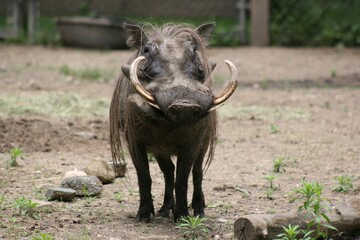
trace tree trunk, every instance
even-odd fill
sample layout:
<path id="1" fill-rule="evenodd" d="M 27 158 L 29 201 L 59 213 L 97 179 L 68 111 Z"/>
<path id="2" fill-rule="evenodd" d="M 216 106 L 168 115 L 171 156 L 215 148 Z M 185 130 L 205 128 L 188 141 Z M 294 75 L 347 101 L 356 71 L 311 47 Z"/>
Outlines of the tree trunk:
<path id="1" fill-rule="evenodd" d="M 275 239 L 277 235 L 284 232 L 282 226 L 295 225 L 299 225 L 302 229 L 306 226 L 308 219 L 304 213 L 286 213 L 284 214 L 277 214 L 273 215 L 265 214 L 259 215 L 255 214 L 247 215 L 236 220 L 234 226 L 235 238 L 240 240 Z M 332 207 L 331 213 L 327 214 L 331 221 L 332 226 L 336 227 L 339 231 L 348 234 L 358 232 L 360 229 L 360 199 L 353 199 L 348 201 L 339 203 Z M 337 233 L 332 230 L 328 230 L 329 235 Z"/>

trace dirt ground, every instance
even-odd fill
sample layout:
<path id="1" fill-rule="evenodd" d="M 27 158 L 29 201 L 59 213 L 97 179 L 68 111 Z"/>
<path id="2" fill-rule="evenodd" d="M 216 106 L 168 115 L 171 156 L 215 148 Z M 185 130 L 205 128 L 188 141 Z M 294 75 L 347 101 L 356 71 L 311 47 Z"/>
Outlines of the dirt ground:
<path id="1" fill-rule="evenodd" d="M 344 201 L 360 197 L 360 49 L 246 48 L 216 48 L 209 50 L 210 58 L 218 62 L 214 75 L 216 88 L 223 87 L 229 74 L 223 59 L 233 60 L 239 71 L 239 87 L 227 104 L 219 110 L 219 133 L 215 158 L 204 178 L 203 185 L 207 205 L 206 214 L 211 231 L 205 236 L 209 239 L 231 239 L 234 220 L 246 214 L 267 213 L 271 214 L 297 211 L 298 203 L 289 203 L 288 193 L 300 185 L 302 180 L 317 181 L 324 186 L 324 196 L 334 202 Z M 47 187 L 58 186 L 64 173 L 69 170 L 82 169 L 93 160 L 110 160 L 108 122 L 107 109 L 117 74 L 130 55 L 132 51 L 104 51 L 5 45 L 0 43 L 0 195 L 5 196 L 5 202 L 0 207 L 0 239 L 29 239 L 41 231 L 62 239 L 182 239 L 182 233 L 171 219 L 155 217 L 151 223 L 137 223 L 135 217 L 138 205 L 138 194 L 135 170 L 128 158 L 128 176 L 105 186 L 99 198 L 78 198 L 71 203 L 53 202 L 50 208 L 40 213 L 37 219 L 19 215 L 12 203 L 19 197 L 44 200 Z M 72 114 L 61 114 L 57 112 L 41 113 L 29 111 L 16 112 L 5 99 L 36 99 L 41 96 L 55 96 L 73 94 L 83 100 L 103 100 L 105 112 L 92 114 L 91 108 L 81 107 Z M 110 81 L 105 82 L 84 80 L 62 74 L 60 70 L 65 64 L 74 69 L 96 68 L 115 73 Z M 162 175 L 156 162 L 150 162 L 155 210 L 161 206 L 164 186 Z M 339 193 L 331 191 L 337 184 L 336 176 L 351 175 L 354 188 L 349 193 Z M 21 147 L 26 155 L 19 161 L 20 167 L 6 168 L 5 163 L 9 158 L 9 150 L 13 147 Z M 280 173 L 273 173 L 273 162 L 280 157 L 285 157 L 285 164 Z M 269 183 L 264 177 L 275 174 L 274 185 L 276 189 L 272 194 L 268 194 Z M 122 201 L 118 202 L 113 195 L 122 192 Z M 91 137 L 83 136 L 83 132 L 91 133 Z M 44 102 L 39 108 L 48 107 Z M 16 104 L 27 104 L 26 100 Z M 189 188 L 189 199 L 193 191 Z"/>

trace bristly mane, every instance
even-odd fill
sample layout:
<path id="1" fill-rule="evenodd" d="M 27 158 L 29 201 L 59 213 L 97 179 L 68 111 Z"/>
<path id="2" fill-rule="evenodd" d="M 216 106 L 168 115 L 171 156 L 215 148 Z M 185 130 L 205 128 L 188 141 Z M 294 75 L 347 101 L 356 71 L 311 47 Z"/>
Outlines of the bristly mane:
<path id="1" fill-rule="evenodd" d="M 125 164 L 124 150 L 123 148 L 122 141 L 126 141 L 129 147 L 133 146 L 133 141 L 135 138 L 135 132 L 137 124 L 132 109 L 126 107 L 125 102 L 129 95 L 135 92 L 133 86 L 123 73 L 121 73 L 116 85 L 113 95 L 110 108 L 110 114 L 109 118 L 110 122 L 110 140 L 112 159 L 116 170 L 118 165 Z M 144 36 L 141 37 L 142 45 L 149 40 L 162 38 L 167 39 L 176 39 L 195 42 L 198 48 L 198 52 L 201 59 L 205 75 L 205 80 L 209 80 L 207 84 L 211 85 L 210 73 L 206 48 L 207 44 L 203 38 L 199 35 L 194 27 L 186 24 L 174 24 L 170 23 L 159 27 L 148 24 L 142 26 Z M 217 121 L 216 112 L 213 111 L 207 115 L 209 129 L 208 136 L 209 142 L 207 159 L 204 165 L 204 170 L 207 170 L 213 158 L 215 149 L 215 143 L 217 135 Z M 129 60 L 127 64 L 131 64 L 134 59 L 142 53 L 139 49 Z M 127 42 L 132 41 L 131 37 Z"/>

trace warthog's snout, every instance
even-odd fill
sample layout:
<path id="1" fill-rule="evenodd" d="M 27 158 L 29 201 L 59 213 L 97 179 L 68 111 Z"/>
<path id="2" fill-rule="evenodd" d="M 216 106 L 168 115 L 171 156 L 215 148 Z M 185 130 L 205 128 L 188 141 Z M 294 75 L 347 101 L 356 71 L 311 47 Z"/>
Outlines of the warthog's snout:
<path id="1" fill-rule="evenodd" d="M 213 95 L 208 92 L 203 92 L 191 90 L 183 86 L 175 86 L 175 87 L 158 92 L 155 96 L 156 101 L 163 112 L 166 115 L 175 123 L 189 123 L 194 121 L 206 114 L 210 108 L 212 103 Z"/>
<path id="2" fill-rule="evenodd" d="M 177 100 L 172 103 L 168 108 L 168 115 L 170 119 L 176 123 L 182 123 L 191 122 L 199 118 L 203 113 L 204 112 L 202 107 L 198 104 L 194 102 L 186 100 Z"/>

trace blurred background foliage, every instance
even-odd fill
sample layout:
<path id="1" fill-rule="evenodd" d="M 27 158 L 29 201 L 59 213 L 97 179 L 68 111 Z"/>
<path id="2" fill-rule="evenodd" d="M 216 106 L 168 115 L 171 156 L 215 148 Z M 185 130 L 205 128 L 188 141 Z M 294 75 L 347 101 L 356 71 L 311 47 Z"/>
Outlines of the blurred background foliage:
<path id="1" fill-rule="evenodd" d="M 270 27 L 271 41 L 272 45 L 285 46 L 360 46 L 360 1 L 356 0 L 272 0 L 270 8 Z"/>

